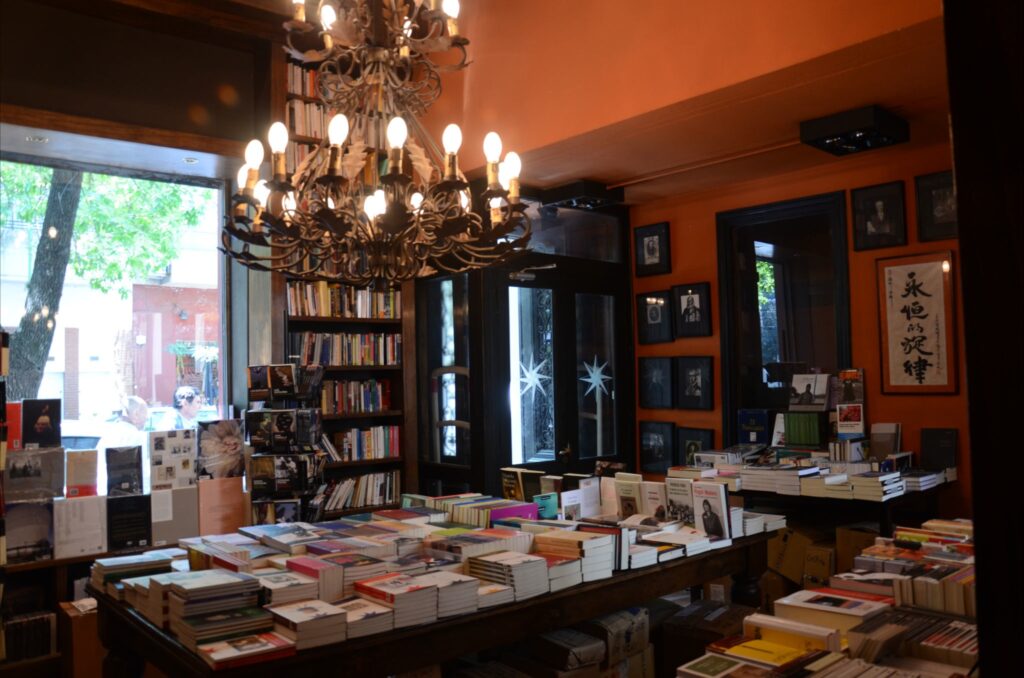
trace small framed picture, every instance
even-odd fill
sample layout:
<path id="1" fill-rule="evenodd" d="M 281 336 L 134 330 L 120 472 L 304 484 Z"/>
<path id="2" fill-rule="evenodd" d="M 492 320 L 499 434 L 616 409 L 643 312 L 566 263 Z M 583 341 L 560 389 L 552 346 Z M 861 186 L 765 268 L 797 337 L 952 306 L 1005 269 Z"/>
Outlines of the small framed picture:
<path id="1" fill-rule="evenodd" d="M 656 224 L 640 227 L 635 230 L 635 240 L 636 276 L 640 277 L 671 273 L 671 258 L 669 228 L 669 222 L 662 222 Z"/>
<path id="2" fill-rule="evenodd" d="M 637 304 L 638 340 L 640 344 L 648 344 L 669 342 L 673 340 L 672 314 L 670 304 L 670 291 L 662 291 L 645 293 L 637 295 Z"/>
<path id="3" fill-rule="evenodd" d="M 698 357 L 692 356 L 674 358 L 674 372 L 675 404 L 677 408 L 709 410 L 714 407 L 713 386 L 714 386 L 712 357 L 708 356 Z"/>
<path id="4" fill-rule="evenodd" d="M 674 425 L 670 422 L 648 421 L 639 421 L 639 427 L 641 454 L 641 471 L 665 474 L 672 463 L 674 442 L 673 433 Z"/>
<path id="5" fill-rule="evenodd" d="M 704 282 L 681 285 L 677 285 L 672 288 L 673 313 L 675 337 L 684 337 L 711 336 L 710 283 Z"/>
<path id="6" fill-rule="evenodd" d="M 858 251 L 905 245 L 907 240 L 904 201 L 904 185 L 902 181 L 888 183 L 851 190 L 854 221 L 854 250 Z"/>
<path id="7" fill-rule="evenodd" d="M 673 465 L 684 465 L 691 466 L 695 464 L 694 455 L 699 452 L 714 449 L 714 429 L 705 429 L 681 427 L 676 427 L 676 435 L 675 456 L 673 460 Z"/>
<path id="8" fill-rule="evenodd" d="M 639 403 L 641 408 L 658 409 L 668 409 L 673 407 L 673 380 L 672 358 L 643 358 L 639 359 L 640 376 L 639 391 Z"/>
<path id="9" fill-rule="evenodd" d="M 957 238 L 958 232 L 956 194 L 951 170 L 915 177 L 917 208 L 918 238 L 922 242 Z"/>

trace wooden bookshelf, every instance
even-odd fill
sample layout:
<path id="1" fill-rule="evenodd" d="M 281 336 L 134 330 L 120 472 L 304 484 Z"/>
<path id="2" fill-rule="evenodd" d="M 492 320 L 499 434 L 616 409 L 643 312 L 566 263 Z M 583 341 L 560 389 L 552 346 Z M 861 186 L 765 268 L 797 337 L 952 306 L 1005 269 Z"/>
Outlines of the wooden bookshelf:
<path id="1" fill-rule="evenodd" d="M 301 316 L 289 315 L 288 320 L 289 324 L 318 324 L 341 325 L 383 325 L 401 327 L 401 318 L 372 318 L 350 317 L 320 316 Z"/>

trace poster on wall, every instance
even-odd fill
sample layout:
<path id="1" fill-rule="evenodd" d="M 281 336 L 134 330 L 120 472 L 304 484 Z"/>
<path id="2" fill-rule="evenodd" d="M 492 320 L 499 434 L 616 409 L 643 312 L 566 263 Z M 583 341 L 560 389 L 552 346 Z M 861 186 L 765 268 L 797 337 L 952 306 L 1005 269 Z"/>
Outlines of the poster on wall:
<path id="1" fill-rule="evenodd" d="M 881 259 L 877 262 L 882 356 L 883 392 L 894 394 L 952 394 L 957 392 L 957 366 L 955 358 L 952 278 L 953 257 L 950 251 L 902 257 Z"/>

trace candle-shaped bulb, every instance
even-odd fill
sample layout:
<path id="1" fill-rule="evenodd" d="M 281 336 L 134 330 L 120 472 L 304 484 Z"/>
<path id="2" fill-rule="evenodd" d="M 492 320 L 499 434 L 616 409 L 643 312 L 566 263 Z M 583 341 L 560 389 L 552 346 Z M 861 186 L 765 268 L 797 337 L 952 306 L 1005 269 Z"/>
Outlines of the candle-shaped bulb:
<path id="1" fill-rule="evenodd" d="M 349 121 L 345 115 L 339 113 L 332 117 L 328 126 L 328 135 L 329 143 L 333 146 L 341 146 L 345 141 L 349 132 Z"/>
<path id="2" fill-rule="evenodd" d="M 305 22 L 305 0 L 293 0 L 293 17 L 295 21 Z"/>
<path id="3" fill-rule="evenodd" d="M 261 180 L 255 187 L 253 190 L 253 196 L 261 206 L 265 208 L 271 191 L 265 180 Z"/>
<path id="4" fill-rule="evenodd" d="M 417 211 L 421 208 L 424 198 L 422 194 L 418 192 L 414 192 L 410 197 L 410 203 L 414 211 Z"/>
<path id="5" fill-rule="evenodd" d="M 442 7 L 442 11 L 449 17 L 453 19 L 457 19 L 460 12 L 460 4 L 459 0 L 443 0 Z"/>
<path id="6" fill-rule="evenodd" d="M 244 155 L 246 164 L 252 168 L 259 168 L 264 159 L 264 148 L 262 142 L 257 139 L 253 139 L 247 144 Z"/>
<path id="7" fill-rule="evenodd" d="M 503 165 L 505 166 L 507 175 L 511 179 L 518 179 L 521 173 L 522 163 L 520 157 L 516 152 L 511 151 L 506 154 Z"/>
<path id="8" fill-rule="evenodd" d="M 294 192 L 289 192 L 282 200 L 282 207 L 285 212 L 291 212 L 295 210 L 297 205 L 295 196 Z"/>
<path id="9" fill-rule="evenodd" d="M 403 118 L 396 116 L 389 123 L 387 127 L 386 134 L 390 149 L 399 149 L 403 147 L 408 135 L 408 130 L 407 125 Z"/>
<path id="10" fill-rule="evenodd" d="M 268 135 L 268 141 L 272 152 L 280 154 L 285 152 L 289 137 L 287 129 L 282 122 L 275 122 L 270 127 Z"/>
<path id="11" fill-rule="evenodd" d="M 321 7 L 320 16 L 321 23 L 325 31 L 330 31 L 337 18 L 337 14 L 335 8 L 329 4 L 325 4 Z"/>
<path id="12" fill-rule="evenodd" d="M 453 123 L 448 125 L 443 132 L 442 137 L 442 144 L 446 153 L 451 154 L 457 154 L 463 142 L 461 130 L 458 125 Z"/>
<path id="13" fill-rule="evenodd" d="M 509 170 L 508 161 L 499 163 L 498 170 L 498 180 L 503 189 L 508 190 L 510 186 L 510 181 L 511 177 Z"/>
<path id="14" fill-rule="evenodd" d="M 484 138 L 483 149 L 486 160 L 490 163 L 497 163 L 500 159 L 502 149 L 502 145 L 500 137 L 496 132 L 488 132 Z"/>
<path id="15" fill-rule="evenodd" d="M 246 186 L 249 169 L 249 165 L 245 164 L 239 169 L 236 179 L 238 191 L 241 192 Z"/>
<path id="16" fill-rule="evenodd" d="M 465 191 L 460 192 L 460 203 L 463 210 L 468 209 L 469 203 L 469 197 Z"/>

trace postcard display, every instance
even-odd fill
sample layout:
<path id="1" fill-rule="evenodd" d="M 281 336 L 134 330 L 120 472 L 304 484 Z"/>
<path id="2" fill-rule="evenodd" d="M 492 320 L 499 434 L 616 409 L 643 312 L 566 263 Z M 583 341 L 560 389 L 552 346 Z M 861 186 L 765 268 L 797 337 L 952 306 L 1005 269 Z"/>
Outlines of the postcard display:
<path id="1" fill-rule="evenodd" d="M 248 377 L 250 407 L 245 416 L 245 426 L 253 452 L 250 467 L 252 507 L 251 523 L 255 525 L 317 520 L 317 509 L 309 504 L 322 482 L 322 474 L 326 456 L 318 450 L 322 434 L 320 405 L 323 368 L 318 365 L 300 366 L 286 364 L 250 366 Z"/>

